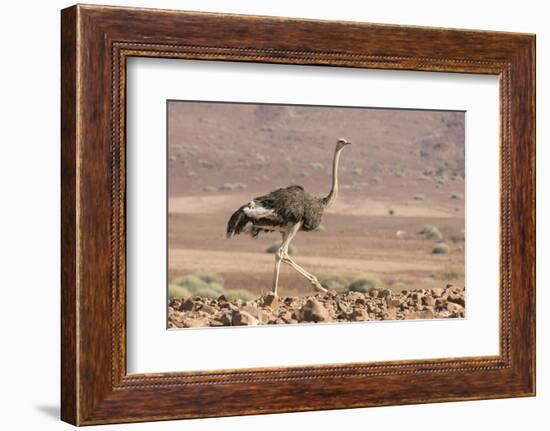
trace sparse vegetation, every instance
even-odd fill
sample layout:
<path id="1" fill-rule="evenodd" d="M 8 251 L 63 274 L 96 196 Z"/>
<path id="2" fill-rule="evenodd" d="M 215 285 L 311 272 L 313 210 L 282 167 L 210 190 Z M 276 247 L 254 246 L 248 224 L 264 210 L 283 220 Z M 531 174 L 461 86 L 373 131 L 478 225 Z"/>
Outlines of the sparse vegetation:
<path id="1" fill-rule="evenodd" d="M 254 299 L 257 297 L 253 293 L 246 289 L 233 289 L 225 291 L 224 296 L 229 300 L 235 300 L 240 299 L 244 301 L 249 301 Z"/>
<path id="2" fill-rule="evenodd" d="M 427 239 L 435 241 L 441 241 L 443 240 L 443 236 L 439 229 L 435 226 L 431 225 L 425 225 L 418 233 L 422 235 Z"/>
<path id="3" fill-rule="evenodd" d="M 461 200 L 465 197 L 460 193 L 452 193 L 451 195 L 451 199 L 460 200 Z"/>
<path id="4" fill-rule="evenodd" d="M 443 270 L 442 275 L 445 280 L 454 280 L 464 276 L 464 269 L 460 267 L 454 266 L 448 266 Z"/>
<path id="5" fill-rule="evenodd" d="M 413 198 L 414 200 L 421 201 L 425 199 L 425 196 L 422 194 L 415 194 Z"/>
<path id="6" fill-rule="evenodd" d="M 265 251 L 272 254 L 276 253 L 279 248 L 280 248 L 281 244 L 280 242 L 275 242 L 268 246 Z M 297 248 L 293 245 L 291 243 L 288 249 L 288 255 L 292 255 L 297 253 Z"/>
<path id="7" fill-rule="evenodd" d="M 186 287 L 175 284 L 169 284 L 168 289 L 168 297 L 171 298 L 184 298 L 186 299 L 192 296 L 191 292 L 186 288 Z"/>
<path id="8" fill-rule="evenodd" d="M 354 291 L 358 292 L 367 293 L 373 290 L 373 289 L 377 289 L 383 287 L 382 281 L 378 278 L 374 276 L 370 275 L 363 275 L 363 276 L 356 278 L 349 284 L 348 289 L 350 291 Z"/>
<path id="9" fill-rule="evenodd" d="M 229 183 L 225 183 L 219 188 L 222 190 L 239 190 L 246 189 L 248 186 L 246 184 L 242 183 L 231 183 L 227 182 Z"/>
<path id="10" fill-rule="evenodd" d="M 440 244 L 435 245 L 432 250 L 432 253 L 435 254 L 446 254 L 450 252 L 450 247 L 446 244 L 444 243 L 440 243 Z"/>
<path id="11" fill-rule="evenodd" d="M 202 191 L 207 192 L 212 192 L 217 190 L 216 187 L 212 186 L 204 186 L 202 189 Z"/>
<path id="12" fill-rule="evenodd" d="M 171 288 L 174 293 L 179 292 L 188 296 L 204 296 L 214 298 L 220 296 L 223 292 L 223 286 L 224 282 L 223 278 L 215 274 L 203 273 L 198 273 L 176 278 L 169 287 L 169 296 L 170 294 L 170 286 L 177 286 L 181 289 Z"/>
<path id="13" fill-rule="evenodd" d="M 458 242 L 465 241 L 465 230 L 461 230 L 461 231 L 456 233 L 451 236 L 451 240 L 454 242 Z"/>
<path id="14" fill-rule="evenodd" d="M 321 281 L 321 285 L 330 290 L 334 290 L 339 291 L 344 289 L 349 285 L 349 281 L 343 277 L 339 275 L 332 275 Z"/>

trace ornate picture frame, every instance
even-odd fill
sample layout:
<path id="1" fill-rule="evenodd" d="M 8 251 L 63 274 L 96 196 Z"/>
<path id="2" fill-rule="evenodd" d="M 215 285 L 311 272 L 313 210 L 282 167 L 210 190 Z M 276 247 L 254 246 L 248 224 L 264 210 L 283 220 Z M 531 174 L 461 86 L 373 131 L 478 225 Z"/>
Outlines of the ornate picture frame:
<path id="1" fill-rule="evenodd" d="M 527 396 L 535 395 L 535 35 L 416 27 L 112 7 L 78 5 L 62 10 L 61 41 L 62 236 L 61 419 L 76 425 L 82 425 L 422 403 Z M 469 73 L 498 75 L 500 85 L 500 210 L 500 282 L 500 354 L 488 357 L 467 357 L 289 367 L 136 374 L 128 374 L 126 370 L 126 83 L 126 59 L 141 57 L 310 65 L 393 70 Z"/>

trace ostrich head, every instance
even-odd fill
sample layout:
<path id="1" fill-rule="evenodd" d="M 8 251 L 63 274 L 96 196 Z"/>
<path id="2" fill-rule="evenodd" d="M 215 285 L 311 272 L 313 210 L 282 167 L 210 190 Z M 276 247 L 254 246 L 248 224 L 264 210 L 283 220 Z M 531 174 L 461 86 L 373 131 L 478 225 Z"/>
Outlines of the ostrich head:
<path id="1" fill-rule="evenodd" d="M 336 150 L 338 151 L 346 146 L 351 144 L 352 143 L 346 140 L 347 139 L 340 138 L 339 140 L 338 138 Z"/>

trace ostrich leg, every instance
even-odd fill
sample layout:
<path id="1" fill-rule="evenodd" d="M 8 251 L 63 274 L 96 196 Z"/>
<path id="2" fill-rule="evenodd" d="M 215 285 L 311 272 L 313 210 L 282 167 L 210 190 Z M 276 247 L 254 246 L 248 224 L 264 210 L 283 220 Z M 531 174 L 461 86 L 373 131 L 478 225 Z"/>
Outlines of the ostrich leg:
<path id="1" fill-rule="evenodd" d="M 321 285 L 316 277 L 307 271 L 297 264 L 286 254 L 283 258 L 283 262 L 289 265 L 306 278 L 312 283 L 313 287 L 316 291 L 323 292 L 327 292 L 327 290 Z"/>
<path id="2" fill-rule="evenodd" d="M 282 235 L 282 241 L 281 245 L 275 254 L 275 266 L 272 285 L 272 291 L 274 295 L 277 295 L 278 282 L 281 262 L 285 254 L 285 247 L 288 247 L 289 237 L 288 233 L 284 232 Z"/>

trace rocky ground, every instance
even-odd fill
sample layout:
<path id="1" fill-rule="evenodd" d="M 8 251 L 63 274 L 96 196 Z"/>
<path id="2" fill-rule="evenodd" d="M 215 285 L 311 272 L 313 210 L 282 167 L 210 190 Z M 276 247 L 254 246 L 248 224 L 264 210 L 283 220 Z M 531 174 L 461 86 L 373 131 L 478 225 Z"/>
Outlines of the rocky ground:
<path id="1" fill-rule="evenodd" d="M 417 289 L 395 293 L 388 289 L 379 290 L 375 289 L 367 293 L 359 292 L 331 292 L 301 297 L 289 297 L 267 294 L 251 301 L 235 300 L 228 300 L 223 295 L 216 299 L 197 296 L 188 299 L 171 298 L 169 302 L 168 321 L 168 328 L 181 328 L 231 326 L 247 326 L 273 324 L 287 324 L 390 320 L 449 318 L 464 318 L 465 296 L 464 288 L 448 285 L 429 289 Z"/>

